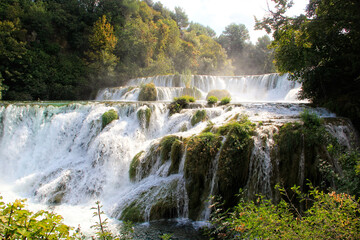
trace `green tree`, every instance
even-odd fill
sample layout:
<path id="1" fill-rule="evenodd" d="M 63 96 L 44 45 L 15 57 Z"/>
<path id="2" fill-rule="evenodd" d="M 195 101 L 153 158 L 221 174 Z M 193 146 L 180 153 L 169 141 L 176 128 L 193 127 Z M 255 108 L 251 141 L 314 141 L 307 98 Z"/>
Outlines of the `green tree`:
<path id="1" fill-rule="evenodd" d="M 292 5 L 292 1 L 282 0 L 273 0 L 276 4 L 275 10 L 271 12 L 270 16 L 257 21 L 257 28 L 263 28 L 269 32 L 273 31 L 274 40 L 272 47 L 275 51 L 275 57 L 277 70 L 282 73 L 291 72 L 293 79 L 302 82 L 302 97 L 307 98 L 318 104 L 328 107 L 337 113 L 351 118 L 359 129 L 360 123 L 360 101 L 358 97 L 360 93 L 360 41 L 360 2 L 356 0 L 311 0 L 307 7 L 306 14 L 291 19 L 284 14 Z"/>
<path id="2" fill-rule="evenodd" d="M 173 15 L 173 18 L 176 22 L 180 29 L 184 29 L 188 27 L 189 24 L 188 17 L 184 10 L 180 7 L 175 7 L 175 11 Z"/>
<path id="3" fill-rule="evenodd" d="M 116 64 L 118 60 L 117 56 L 113 54 L 116 44 L 118 40 L 115 35 L 113 26 L 109 23 L 105 15 L 102 15 L 95 23 L 92 29 L 92 33 L 89 37 L 90 50 L 86 52 L 90 69 L 92 70 L 91 74 L 93 89 L 93 91 L 97 91 L 99 87 L 107 86 L 111 85 L 114 80 L 115 71 L 114 71 Z"/>

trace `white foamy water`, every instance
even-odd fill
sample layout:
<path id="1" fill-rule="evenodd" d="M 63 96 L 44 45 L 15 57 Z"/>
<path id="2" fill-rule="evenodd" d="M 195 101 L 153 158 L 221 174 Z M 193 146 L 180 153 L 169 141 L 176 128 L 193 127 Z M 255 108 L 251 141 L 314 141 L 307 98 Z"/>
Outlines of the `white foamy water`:
<path id="1" fill-rule="evenodd" d="M 199 100 L 205 100 L 209 91 L 217 89 L 221 90 L 225 89 L 231 94 L 232 102 L 299 102 L 298 95 L 301 89 L 301 85 L 297 82 L 289 81 L 287 73 L 282 76 L 275 74 L 266 74 L 264 75 L 238 76 L 216 76 L 196 75 L 192 76 L 191 83 L 191 87 L 197 91 Z M 195 92 L 190 93 L 185 91 L 185 83 L 171 74 L 166 76 L 158 76 L 154 77 L 133 79 L 128 82 L 126 86 L 138 86 L 149 83 L 154 83 L 158 90 L 157 100 L 168 101 L 172 101 L 173 97 L 178 97 L 184 95 L 195 95 Z M 136 100 L 141 89 L 137 88 L 120 87 L 116 88 L 108 88 L 101 90 L 97 96 L 96 100 L 121 100 L 123 101 Z"/>

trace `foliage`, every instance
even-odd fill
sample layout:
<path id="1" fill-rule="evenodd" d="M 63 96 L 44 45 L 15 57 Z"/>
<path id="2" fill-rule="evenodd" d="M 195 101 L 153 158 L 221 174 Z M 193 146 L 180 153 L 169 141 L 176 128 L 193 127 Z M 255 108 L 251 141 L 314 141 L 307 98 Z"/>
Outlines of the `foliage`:
<path id="1" fill-rule="evenodd" d="M 274 42 L 270 45 L 275 50 L 276 68 L 281 73 L 290 72 L 293 79 L 302 82 L 301 96 L 311 100 L 315 103 L 325 106 L 340 115 L 349 116 L 357 127 L 360 123 L 359 95 L 360 57 L 360 44 L 358 40 L 360 36 L 360 2 L 356 0 L 343 1 L 337 0 L 318 0 L 310 1 L 307 7 L 306 14 L 291 18 L 285 15 L 286 11 L 292 6 L 292 2 L 288 0 L 273 0 L 276 4 L 275 10 L 256 24 L 258 29 L 263 28 L 269 32 L 273 31 Z"/>
<path id="2" fill-rule="evenodd" d="M 173 102 L 169 105 L 170 115 L 177 113 L 178 113 L 184 108 L 191 102 L 195 102 L 196 101 L 194 97 L 186 95 L 179 97 L 175 97 Z"/>
<path id="3" fill-rule="evenodd" d="M 157 97 L 157 91 L 154 83 L 147 83 L 149 84 L 142 85 L 140 88 L 140 92 L 138 98 L 139 101 L 156 101 Z"/>
<path id="4" fill-rule="evenodd" d="M 360 153 L 359 149 L 355 149 L 343 150 L 337 146 L 330 143 L 327 148 L 329 152 L 333 157 L 337 158 L 340 164 L 342 171 L 340 174 L 332 170 L 331 166 L 325 162 L 321 162 L 321 169 L 324 173 L 328 174 L 328 177 L 335 180 L 335 183 L 337 192 L 341 192 L 356 196 L 358 199 L 360 196 L 360 180 L 359 176 L 360 172 L 359 173 L 360 167 Z"/>
<path id="5" fill-rule="evenodd" d="M 197 110 L 195 114 L 193 116 L 191 120 L 191 122 L 192 126 L 193 126 L 200 122 L 201 121 L 205 121 L 207 116 L 206 114 L 206 110 Z"/>
<path id="6" fill-rule="evenodd" d="M 220 100 L 220 105 L 225 105 L 230 103 L 231 99 L 231 97 L 225 97 Z"/>
<path id="7" fill-rule="evenodd" d="M 291 188 L 301 202 L 307 203 L 308 208 L 303 212 L 299 209 L 295 208 L 293 204 L 282 199 L 277 205 L 261 196 L 257 197 L 256 201 L 248 201 L 242 198 L 232 212 L 227 213 L 218 208 L 218 202 L 212 205 L 214 214 L 211 219 L 211 223 L 213 223 L 213 228 L 209 230 L 210 235 L 217 239 L 304 239 L 358 239 L 360 236 L 359 228 L 360 224 L 358 216 L 360 212 L 358 202 L 351 196 L 347 194 L 338 194 L 334 192 L 325 193 L 310 185 L 310 191 L 306 194 L 301 192 L 297 186 Z M 286 197 L 288 195 L 284 188 L 278 188 Z"/>
<path id="8" fill-rule="evenodd" d="M 214 104 L 218 102 L 218 98 L 214 96 L 209 96 L 207 99 L 208 104 L 210 105 Z"/>
<path id="9" fill-rule="evenodd" d="M 215 39 L 215 32 L 210 28 L 193 22 L 188 26 L 188 18 L 184 10 L 178 7 L 171 11 L 158 2 L 130 0 L 124 1 L 86 1 L 82 0 L 54 1 L 11 0 L 1 2 L 0 7 L 0 86 L 3 100 L 70 100 L 93 99 L 99 88 L 121 85 L 130 78 L 168 74 L 181 73 L 189 70 L 194 74 L 220 74 L 224 75 L 233 74 L 233 68 L 224 48 Z M 255 54 L 247 54 L 252 59 L 268 59 L 266 49 L 262 47 L 259 51 L 260 57 Z M 259 66 L 262 70 L 265 66 Z"/>
<path id="10" fill-rule="evenodd" d="M 118 119 L 118 115 L 116 111 L 113 109 L 110 110 L 106 112 L 102 115 L 102 128 L 106 128 L 104 127 L 106 126 L 114 120 Z"/>
<path id="11" fill-rule="evenodd" d="M 0 237 L 3 239 L 58 239 L 62 238 L 65 239 L 70 237 L 69 232 L 71 228 L 63 223 L 63 218 L 59 215 L 47 211 L 41 210 L 35 213 L 25 209 L 25 200 L 16 200 L 12 203 L 5 204 L 5 203 L 1 201 L 2 197 L 0 195 Z"/>

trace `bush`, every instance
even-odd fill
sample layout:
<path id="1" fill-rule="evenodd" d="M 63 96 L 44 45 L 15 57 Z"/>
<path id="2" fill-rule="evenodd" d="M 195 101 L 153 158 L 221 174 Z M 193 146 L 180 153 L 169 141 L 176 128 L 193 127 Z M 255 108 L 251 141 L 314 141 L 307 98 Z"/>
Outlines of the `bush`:
<path id="1" fill-rule="evenodd" d="M 59 215 L 55 214 L 51 212 L 41 210 L 35 213 L 25 209 L 25 200 L 15 200 L 15 202 L 7 204 L 1 201 L 2 197 L 0 195 L 0 238 L 3 239 L 61 239 L 59 238 L 65 239 L 69 238 L 69 232 L 71 228 L 63 223 L 63 218 Z"/>
<path id="2" fill-rule="evenodd" d="M 358 217 L 360 213 L 360 209 L 356 200 L 348 194 L 338 194 L 334 192 L 325 193 L 309 185 L 310 191 L 306 194 L 300 192 L 299 187 L 293 186 L 292 190 L 302 202 L 306 202 L 309 208 L 302 212 L 294 206 L 289 198 L 287 198 L 288 194 L 284 189 L 278 188 L 288 200 L 281 200 L 277 205 L 259 195 L 256 201 L 248 201 L 242 198 L 232 213 L 223 212 L 218 202 L 214 204 L 213 214 L 211 220 L 213 228 L 209 229 L 208 234 L 219 239 L 324 239 L 360 239 L 360 221 Z"/>
<path id="3" fill-rule="evenodd" d="M 225 105 L 230 103 L 231 99 L 230 97 L 225 97 L 220 100 L 220 105 Z"/>
<path id="4" fill-rule="evenodd" d="M 217 103 L 218 99 L 218 98 L 214 96 L 209 96 L 211 97 L 208 97 L 207 101 L 209 105 L 211 105 Z"/>
<path id="5" fill-rule="evenodd" d="M 308 109 L 305 109 L 300 115 L 301 120 L 304 122 L 304 126 L 308 127 L 313 126 L 317 127 L 322 125 L 322 119 L 315 113 L 310 112 Z"/>
<path id="6" fill-rule="evenodd" d="M 102 128 L 103 128 L 113 121 L 113 120 L 118 119 L 118 115 L 116 111 L 112 109 L 106 112 L 102 115 Z"/>
<path id="7" fill-rule="evenodd" d="M 177 98 L 174 98 L 174 100 L 169 106 L 170 114 L 178 113 L 191 102 L 195 102 L 195 98 L 191 96 L 185 95 Z"/>
<path id="8" fill-rule="evenodd" d="M 139 101 L 156 101 L 157 97 L 157 91 L 154 83 L 147 83 L 149 84 L 142 85 L 140 88 L 140 92 L 138 98 Z"/>

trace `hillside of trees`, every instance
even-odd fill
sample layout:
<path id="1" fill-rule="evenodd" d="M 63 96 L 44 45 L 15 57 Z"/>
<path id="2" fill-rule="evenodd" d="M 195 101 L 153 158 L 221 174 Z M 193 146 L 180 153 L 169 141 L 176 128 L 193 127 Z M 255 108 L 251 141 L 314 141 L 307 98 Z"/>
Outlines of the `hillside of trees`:
<path id="1" fill-rule="evenodd" d="M 92 99 L 99 88 L 120 85 L 131 78 L 164 74 L 186 73 L 220 75 L 247 74 L 261 74 L 275 71 L 272 64 L 272 50 L 266 49 L 271 40 L 267 37 L 260 38 L 255 45 L 249 42 L 249 32 L 243 24 L 230 24 L 218 38 L 212 29 L 197 23 L 190 22 L 184 10 L 178 7 L 171 11 L 158 2 L 133 0 L 3 0 L 0 4 L 0 88 L 3 100 L 69 100 Z"/>

